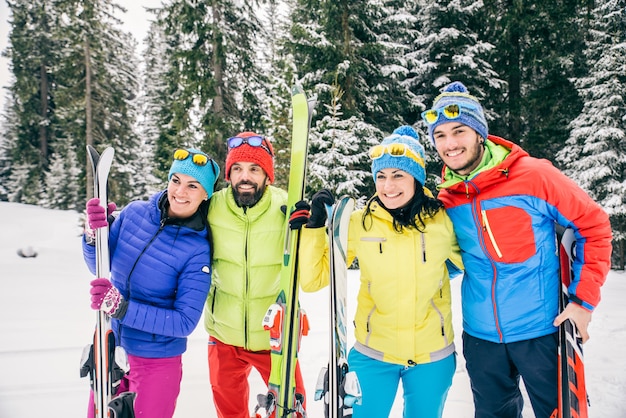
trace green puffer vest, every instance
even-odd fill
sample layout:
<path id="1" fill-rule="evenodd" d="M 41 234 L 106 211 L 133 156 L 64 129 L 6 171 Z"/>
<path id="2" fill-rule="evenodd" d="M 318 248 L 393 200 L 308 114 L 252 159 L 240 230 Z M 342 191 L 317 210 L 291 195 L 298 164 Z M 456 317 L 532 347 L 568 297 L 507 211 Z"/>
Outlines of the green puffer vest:
<path id="1" fill-rule="evenodd" d="M 280 208 L 287 203 L 287 192 L 272 186 L 268 186 L 261 200 L 254 206 L 245 211 L 235 203 L 231 186 L 212 195 L 208 217 L 214 240 L 213 277 L 211 288 L 205 307 L 205 328 L 209 334 L 224 343 L 254 351 L 269 350 L 269 333 L 262 328 L 262 320 L 269 306 L 275 302 L 278 293 L 284 243 L 285 216 Z"/>

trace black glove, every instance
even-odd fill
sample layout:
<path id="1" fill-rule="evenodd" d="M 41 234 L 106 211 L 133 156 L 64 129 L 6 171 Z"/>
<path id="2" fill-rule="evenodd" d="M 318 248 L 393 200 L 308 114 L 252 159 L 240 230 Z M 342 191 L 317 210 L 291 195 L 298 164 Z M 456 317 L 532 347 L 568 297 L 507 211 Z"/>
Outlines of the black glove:
<path id="1" fill-rule="evenodd" d="M 334 205 L 335 199 L 332 193 L 327 189 L 322 189 L 313 195 L 311 206 L 311 214 L 308 223 L 306 224 L 307 228 L 319 228 L 325 226 L 327 218 L 327 213 L 326 206 Z"/>
<path id="2" fill-rule="evenodd" d="M 300 230 L 309 220 L 311 206 L 305 201 L 300 201 L 295 204 L 295 207 L 290 216 L 289 221 L 289 228 L 292 230 Z"/>

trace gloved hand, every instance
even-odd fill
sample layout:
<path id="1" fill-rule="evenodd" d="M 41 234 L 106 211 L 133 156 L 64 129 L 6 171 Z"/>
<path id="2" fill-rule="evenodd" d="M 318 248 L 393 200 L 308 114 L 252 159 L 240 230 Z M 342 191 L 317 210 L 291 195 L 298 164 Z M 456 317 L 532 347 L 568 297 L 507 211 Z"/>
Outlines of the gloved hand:
<path id="1" fill-rule="evenodd" d="M 309 220 L 311 206 L 305 201 L 300 201 L 295 204 L 295 207 L 289 218 L 289 228 L 292 230 L 300 230 Z"/>
<path id="2" fill-rule="evenodd" d="M 112 317 L 120 319 L 124 316 L 128 307 L 128 302 L 123 297 L 117 288 L 112 285 L 111 281 L 105 278 L 97 278 L 90 282 L 92 287 L 90 291 L 91 297 L 91 308 L 95 310 L 99 310 L 108 314 Z"/>
<path id="3" fill-rule="evenodd" d="M 327 218 L 327 214 L 326 205 L 333 205 L 335 201 L 333 194 L 327 189 L 322 189 L 313 195 L 311 206 L 311 214 L 308 223 L 306 224 L 307 228 L 319 228 L 325 226 Z"/>
<path id="4" fill-rule="evenodd" d="M 116 204 L 112 202 L 108 203 L 107 208 L 107 214 L 104 213 L 104 208 L 100 206 L 100 198 L 93 198 L 88 201 L 86 205 L 87 221 L 88 226 L 93 230 L 100 228 L 108 226 L 107 216 L 112 214 L 116 209 Z"/>

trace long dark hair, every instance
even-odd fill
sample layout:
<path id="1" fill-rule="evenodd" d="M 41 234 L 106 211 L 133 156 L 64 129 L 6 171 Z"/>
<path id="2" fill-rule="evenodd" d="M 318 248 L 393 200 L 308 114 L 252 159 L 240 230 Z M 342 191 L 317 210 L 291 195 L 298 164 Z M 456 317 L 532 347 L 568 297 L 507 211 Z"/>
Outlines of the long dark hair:
<path id="1" fill-rule="evenodd" d="M 395 231 L 402 232 L 402 228 L 414 228 L 420 232 L 424 232 L 424 218 L 433 216 L 444 207 L 442 202 L 435 198 L 426 195 L 422 185 L 415 179 L 415 192 L 413 198 L 406 205 L 401 208 L 393 209 L 387 209 L 377 195 L 368 201 L 365 208 L 362 219 L 362 225 L 367 231 L 371 226 L 371 206 L 373 202 L 377 203 L 392 215 L 393 221 L 393 227 Z M 369 217 L 369 226 L 366 224 Z"/>
<path id="2" fill-rule="evenodd" d="M 198 209 L 198 213 L 200 214 L 204 224 L 207 230 L 207 240 L 209 244 L 210 250 L 210 259 L 212 263 L 214 250 L 212 231 L 210 225 L 208 221 L 208 212 L 210 204 L 211 199 L 207 199 L 209 200 L 202 201 Z"/>

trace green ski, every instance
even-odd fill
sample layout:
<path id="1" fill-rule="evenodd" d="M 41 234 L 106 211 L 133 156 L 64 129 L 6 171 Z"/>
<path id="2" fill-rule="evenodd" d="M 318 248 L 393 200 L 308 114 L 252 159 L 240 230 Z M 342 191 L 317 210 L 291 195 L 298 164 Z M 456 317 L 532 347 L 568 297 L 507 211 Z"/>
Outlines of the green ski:
<path id="1" fill-rule="evenodd" d="M 299 304 L 299 281 L 297 275 L 298 262 L 297 251 L 300 235 L 299 231 L 290 231 L 288 221 L 289 215 L 297 202 L 304 198 L 306 179 L 306 166 L 309 131 L 315 100 L 308 100 L 301 87 L 295 85 L 292 90 L 292 102 L 293 122 L 288 196 L 285 226 L 285 241 L 283 262 L 280 281 L 280 292 L 275 303 L 270 306 L 263 322 L 264 328 L 270 331 L 271 359 L 272 365 L 267 394 L 258 396 L 258 404 L 255 412 L 262 408 L 266 410 L 266 417 L 270 417 L 274 413 L 276 418 L 294 417 L 298 414 L 304 417 L 304 394 L 295 393 L 295 370 L 301 336 L 308 332 L 308 324 Z"/>

